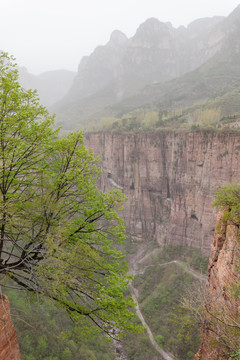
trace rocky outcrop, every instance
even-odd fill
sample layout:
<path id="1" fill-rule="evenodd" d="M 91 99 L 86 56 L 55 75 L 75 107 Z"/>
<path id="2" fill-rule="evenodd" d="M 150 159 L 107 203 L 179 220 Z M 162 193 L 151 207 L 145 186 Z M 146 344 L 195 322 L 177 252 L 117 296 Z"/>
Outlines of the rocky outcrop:
<path id="1" fill-rule="evenodd" d="M 240 246 L 239 225 L 224 221 L 223 216 L 223 212 L 218 214 L 214 239 L 211 249 L 208 273 L 208 278 L 203 309 L 204 311 L 203 315 L 202 338 L 201 346 L 199 351 L 194 360 L 215 360 L 232 359 L 233 354 L 239 349 L 240 331 L 240 309 L 239 305 L 240 295 L 235 296 L 233 295 L 237 282 L 239 286 L 239 273 L 238 269 L 240 264 Z"/>
<path id="2" fill-rule="evenodd" d="M 20 360 L 20 354 L 17 339 L 15 330 L 13 324 L 11 320 L 10 309 L 8 298 L 4 295 L 0 297 L 0 359 L 3 360 Z"/>
<path id="3" fill-rule="evenodd" d="M 100 182 L 101 189 L 107 191 L 113 187 L 122 189 L 128 198 L 125 208 L 122 214 L 126 224 L 128 234 L 135 239 L 147 241 L 154 240 L 161 245 L 166 244 L 186 245 L 201 249 L 202 253 L 209 254 L 215 226 L 215 211 L 211 205 L 214 195 L 214 190 L 227 182 L 238 182 L 240 178 L 240 165 L 239 161 L 240 143 L 240 136 L 232 134 L 220 134 L 202 131 L 176 134 L 169 132 L 131 134 L 109 133 L 89 133 L 86 137 L 86 147 L 94 149 L 95 155 L 102 155 L 101 167 L 103 171 Z"/>

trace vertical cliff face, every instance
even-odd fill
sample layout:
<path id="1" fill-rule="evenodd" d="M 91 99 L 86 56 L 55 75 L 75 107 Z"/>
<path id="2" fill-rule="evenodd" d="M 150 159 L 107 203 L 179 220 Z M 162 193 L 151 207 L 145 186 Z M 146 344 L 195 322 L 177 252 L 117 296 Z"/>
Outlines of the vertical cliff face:
<path id="1" fill-rule="evenodd" d="M 194 360 L 213 360 L 232 359 L 231 355 L 240 347 L 239 341 L 240 337 L 240 308 L 239 306 L 240 296 L 233 296 L 233 292 L 239 277 L 239 272 L 237 269 L 240 264 L 240 246 L 239 225 L 232 224 L 223 220 L 223 213 L 219 213 L 217 220 L 216 229 L 210 255 L 208 274 L 208 279 L 203 309 L 204 309 L 204 314 L 202 330 L 202 340 L 200 349 Z"/>
<path id="2" fill-rule="evenodd" d="M 149 241 L 154 240 L 160 244 L 170 244 L 187 245 L 201 249 L 204 254 L 209 254 L 215 225 L 215 213 L 211 205 L 215 189 L 227 182 L 237 182 L 240 178 L 240 165 L 239 161 L 240 143 L 240 136 L 229 134 L 218 134 L 206 132 L 193 132 L 176 134 L 163 132 L 157 133 L 124 134 L 110 133 L 91 133 L 86 136 L 86 147 L 94 149 L 95 155 L 101 155 L 101 166 L 103 170 L 100 186 L 105 192 L 113 187 L 122 188 L 128 199 L 123 214 L 129 235 L 136 239 Z"/>
<path id="3" fill-rule="evenodd" d="M 17 339 L 15 330 L 12 321 L 11 322 L 10 307 L 9 302 L 7 297 L 3 295 L 3 296 L 0 297 L 0 359 L 3 360 L 20 360 L 20 354 Z"/>

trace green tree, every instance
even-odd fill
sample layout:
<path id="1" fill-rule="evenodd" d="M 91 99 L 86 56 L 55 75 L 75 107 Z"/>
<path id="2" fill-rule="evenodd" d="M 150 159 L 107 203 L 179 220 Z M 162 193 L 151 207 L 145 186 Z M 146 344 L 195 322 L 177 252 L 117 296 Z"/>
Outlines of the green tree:
<path id="1" fill-rule="evenodd" d="M 20 288 L 45 296 L 67 311 L 76 322 L 89 320 L 101 330 L 113 336 L 113 328 L 121 331 L 133 331 L 134 326 L 131 320 L 134 316 L 128 308 L 135 306 L 132 298 L 123 294 L 128 284 L 127 266 L 120 252 L 115 249 L 115 243 L 124 240 L 124 225 L 117 213 L 124 199 L 123 195 L 117 191 L 112 191 L 107 194 L 100 192 L 96 185 L 100 171 L 97 165 L 97 160 L 85 148 L 81 132 L 70 133 L 67 137 L 58 138 L 58 133 L 53 127 L 53 119 L 44 107 L 40 105 L 35 91 L 26 91 L 18 84 L 18 72 L 14 68 L 13 59 L 4 52 L 0 58 L 0 275 L 1 284 L 7 286 L 7 279 L 11 279 Z"/>
<path id="2" fill-rule="evenodd" d="M 46 354 L 47 346 L 47 342 L 45 336 L 40 336 L 38 340 L 37 348 L 36 350 L 39 355 L 43 358 Z"/>
<path id="3" fill-rule="evenodd" d="M 68 347 L 64 349 L 62 356 L 62 360 L 72 360 L 72 353 L 71 351 Z"/>
<path id="4" fill-rule="evenodd" d="M 225 220 L 230 220 L 238 224 L 239 224 L 240 220 L 240 184 L 227 184 L 218 189 L 215 193 L 215 201 L 213 202 L 213 206 L 224 209 L 225 211 Z"/>

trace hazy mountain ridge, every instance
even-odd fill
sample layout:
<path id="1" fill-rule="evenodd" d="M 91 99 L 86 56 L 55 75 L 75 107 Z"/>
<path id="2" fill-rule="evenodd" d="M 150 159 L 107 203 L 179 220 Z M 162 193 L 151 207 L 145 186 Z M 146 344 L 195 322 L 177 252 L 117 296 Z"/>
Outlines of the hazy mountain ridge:
<path id="1" fill-rule="evenodd" d="M 34 75 L 28 72 L 28 70 L 24 67 L 18 68 L 19 72 L 19 79 L 20 83 L 24 88 L 29 89 L 37 89 L 40 99 L 41 103 L 46 106 L 50 106 L 57 102 L 66 95 L 71 86 L 74 79 L 77 73 L 72 71 L 66 70 L 58 70 L 45 72 L 38 75 Z"/>
<path id="2" fill-rule="evenodd" d="M 191 72 L 186 73 L 184 76 L 168 81 L 146 86 L 134 95 L 105 108 L 103 112 L 98 116 L 111 116 L 120 117 L 125 114 L 137 109 L 147 110 L 151 109 L 157 112 L 162 112 L 172 110 L 186 109 L 183 113 L 183 119 L 186 118 L 185 114 L 196 110 L 194 108 L 211 109 L 219 108 L 220 116 L 221 117 L 237 114 L 240 112 L 240 75 L 239 56 L 240 18 L 239 6 L 230 16 L 219 23 L 211 33 L 210 40 L 211 45 L 215 40 L 215 46 L 220 49 L 199 67 Z"/>
<path id="3" fill-rule="evenodd" d="M 98 46 L 90 56 L 83 57 L 78 68 L 78 73 L 71 88 L 65 98 L 63 102 L 70 102 L 90 96 L 109 83 L 115 78 L 117 69 L 127 45 L 128 41 L 127 37 L 122 32 L 115 30 L 111 35 L 109 42 L 104 46 Z"/>
<path id="4" fill-rule="evenodd" d="M 115 44 L 115 48 L 110 46 L 112 39 L 104 46 L 99 47 L 88 57 L 84 57 L 80 64 L 77 76 L 72 87 L 66 97 L 52 109 L 57 112 L 57 120 L 70 129 L 73 123 L 77 125 L 90 119 L 96 121 L 102 116 L 115 114 L 119 112 L 123 113 L 154 100 L 160 102 L 162 97 L 167 97 L 166 93 L 174 91 L 178 93 L 182 90 L 181 82 L 185 83 L 185 78 L 175 85 L 177 79 L 203 65 L 226 47 L 231 37 L 238 31 L 239 11 L 239 6 L 228 18 L 220 17 L 207 18 L 195 20 L 186 28 L 182 26 L 176 29 L 169 23 L 163 23 L 154 18 L 149 19 L 139 26 L 134 36 L 130 40 L 122 33 L 118 31 L 115 32 L 122 41 Z M 193 94 L 191 92 L 189 104 Z M 187 86 L 187 90 L 193 91 Z M 173 79 L 173 83 L 168 82 Z M 186 94 L 185 88 L 183 93 Z"/>
<path id="5" fill-rule="evenodd" d="M 126 35 L 118 30 L 113 31 L 107 44 L 98 47 L 88 56 L 84 56 L 80 62 L 77 74 L 73 72 L 65 70 L 50 71 L 39 75 L 32 75 L 24 68 L 19 69 L 21 86 L 38 90 L 41 102 L 57 114 L 57 123 L 67 129 L 71 129 L 77 126 L 86 127 L 89 122 L 98 123 L 104 117 L 118 117 L 139 108 L 148 108 L 158 112 L 174 109 L 184 108 L 192 106 L 195 102 L 205 104 L 211 101 L 227 104 L 229 97 L 234 98 L 234 110 L 240 110 L 236 104 L 238 99 L 239 67 L 238 55 L 240 51 L 239 39 L 240 33 L 240 5 L 226 18 L 218 16 L 207 18 L 198 19 L 189 24 L 187 28 L 181 26 L 176 29 L 169 23 L 164 23 L 155 18 L 148 19 L 139 26 L 134 36 L 128 40 Z M 221 112 L 223 116 L 229 115 L 226 109 Z"/>

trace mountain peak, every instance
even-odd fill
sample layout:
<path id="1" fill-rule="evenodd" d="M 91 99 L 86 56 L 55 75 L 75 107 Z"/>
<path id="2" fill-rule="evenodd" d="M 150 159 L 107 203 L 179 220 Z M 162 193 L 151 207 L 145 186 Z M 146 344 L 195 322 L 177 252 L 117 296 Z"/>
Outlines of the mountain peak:
<path id="1" fill-rule="evenodd" d="M 141 24 L 137 30 L 135 35 L 133 37 L 131 42 L 132 46 L 155 47 L 167 47 L 168 49 L 170 39 L 172 39 L 174 31 L 177 31 L 172 27 L 171 23 L 164 23 L 155 18 L 148 18 L 145 22 Z"/>
<path id="2" fill-rule="evenodd" d="M 110 41 L 119 42 L 124 42 L 128 40 L 127 36 L 121 31 L 119 30 L 115 30 L 111 33 L 110 40 Z"/>
<path id="3" fill-rule="evenodd" d="M 138 34 L 139 35 L 143 33 L 151 33 L 153 34 L 160 33 L 164 30 L 166 30 L 173 26 L 170 24 L 172 23 L 167 23 L 167 24 L 160 21 L 156 18 L 152 18 L 154 17 L 147 19 L 145 22 L 141 24 L 137 30 L 136 35 Z"/>
<path id="4" fill-rule="evenodd" d="M 114 30 L 111 34 L 109 44 L 112 44 L 121 46 L 126 44 L 128 40 L 127 36 L 122 32 L 119 30 Z"/>

